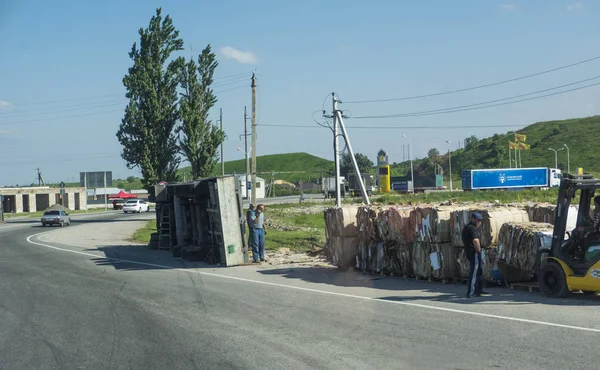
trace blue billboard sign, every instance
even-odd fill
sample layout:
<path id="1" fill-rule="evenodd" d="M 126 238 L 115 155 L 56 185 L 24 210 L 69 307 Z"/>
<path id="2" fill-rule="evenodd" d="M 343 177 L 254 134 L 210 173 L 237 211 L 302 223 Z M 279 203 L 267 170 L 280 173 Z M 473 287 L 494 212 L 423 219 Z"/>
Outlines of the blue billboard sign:
<path id="1" fill-rule="evenodd" d="M 548 185 L 548 168 L 515 168 L 513 169 L 493 169 L 471 170 L 471 189 L 507 188 L 543 187 Z"/>

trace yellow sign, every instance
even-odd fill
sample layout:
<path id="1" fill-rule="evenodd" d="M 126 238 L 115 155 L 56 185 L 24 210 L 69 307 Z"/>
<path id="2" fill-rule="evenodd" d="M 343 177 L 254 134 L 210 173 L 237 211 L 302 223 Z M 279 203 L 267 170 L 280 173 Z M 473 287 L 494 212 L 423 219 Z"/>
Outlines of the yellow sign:
<path id="1" fill-rule="evenodd" d="M 391 188 L 391 181 L 390 174 L 391 176 L 390 169 L 390 165 L 380 165 L 379 168 L 379 187 L 382 192 L 390 192 Z"/>
<path id="2" fill-rule="evenodd" d="M 528 137 L 524 134 L 516 134 L 515 132 L 515 141 L 520 142 L 524 142 L 526 141 L 526 137 Z"/>
<path id="3" fill-rule="evenodd" d="M 516 143 L 509 141 L 509 149 L 514 149 L 515 151 L 518 147 L 517 143 Z"/>
<path id="4" fill-rule="evenodd" d="M 583 175 L 583 168 L 578 168 L 577 170 L 577 174 L 579 175 Z"/>
<path id="5" fill-rule="evenodd" d="M 522 150 L 528 150 L 530 149 L 530 145 L 520 142 L 518 144 L 519 149 Z"/>

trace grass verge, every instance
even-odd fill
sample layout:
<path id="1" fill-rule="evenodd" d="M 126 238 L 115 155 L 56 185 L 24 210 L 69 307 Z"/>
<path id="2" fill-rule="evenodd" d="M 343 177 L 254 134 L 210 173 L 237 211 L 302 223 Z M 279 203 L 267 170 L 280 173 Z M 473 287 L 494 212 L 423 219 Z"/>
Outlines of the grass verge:
<path id="1" fill-rule="evenodd" d="M 156 226 L 156 220 L 153 219 L 148 221 L 145 226 L 135 231 L 131 238 L 131 240 L 136 242 L 143 243 L 149 243 L 150 241 L 151 234 L 156 232 L 157 231 Z"/>

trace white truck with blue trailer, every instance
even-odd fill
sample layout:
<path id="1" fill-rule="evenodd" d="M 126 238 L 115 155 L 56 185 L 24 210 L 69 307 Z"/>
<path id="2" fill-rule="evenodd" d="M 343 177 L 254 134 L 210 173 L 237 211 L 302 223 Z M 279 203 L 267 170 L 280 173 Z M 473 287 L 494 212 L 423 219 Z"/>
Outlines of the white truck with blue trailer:
<path id="1" fill-rule="evenodd" d="M 480 190 L 500 190 L 507 189 L 515 190 L 520 189 L 543 188 L 559 187 L 562 174 L 560 169 L 541 167 L 535 167 L 533 168 L 478 169 L 473 169 L 463 170 L 461 174 L 463 191 Z"/>

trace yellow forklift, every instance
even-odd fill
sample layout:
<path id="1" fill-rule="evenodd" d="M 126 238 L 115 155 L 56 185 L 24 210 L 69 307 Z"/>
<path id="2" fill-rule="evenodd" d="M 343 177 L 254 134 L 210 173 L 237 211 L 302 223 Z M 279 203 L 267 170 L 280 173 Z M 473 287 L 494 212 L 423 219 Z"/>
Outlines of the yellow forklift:
<path id="1" fill-rule="evenodd" d="M 551 247 L 543 256 L 538 278 L 540 291 L 546 296 L 553 297 L 564 297 L 575 291 L 581 291 L 585 294 L 594 294 L 600 291 L 600 234 L 593 227 L 593 219 L 590 212 L 596 189 L 600 189 L 600 180 L 588 174 L 573 175 L 565 173 L 560 184 Z M 571 232 L 566 230 L 569 207 L 577 195 L 579 195 L 579 205 L 576 229 Z"/>

